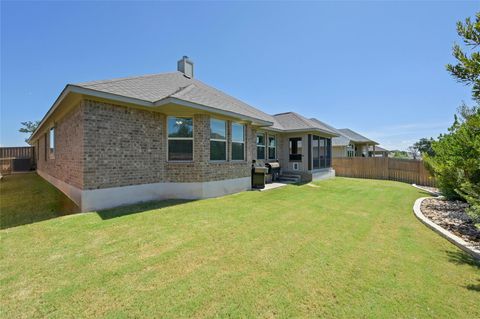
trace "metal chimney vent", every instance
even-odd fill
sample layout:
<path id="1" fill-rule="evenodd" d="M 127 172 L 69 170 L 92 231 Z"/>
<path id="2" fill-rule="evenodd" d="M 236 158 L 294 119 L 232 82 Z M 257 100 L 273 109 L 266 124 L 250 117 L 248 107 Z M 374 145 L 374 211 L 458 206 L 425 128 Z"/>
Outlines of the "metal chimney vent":
<path id="1" fill-rule="evenodd" d="M 177 69 L 178 71 L 183 73 L 186 77 L 191 78 L 193 78 L 193 73 L 194 69 L 193 66 L 193 62 L 187 57 L 189 56 L 183 56 L 177 63 Z"/>

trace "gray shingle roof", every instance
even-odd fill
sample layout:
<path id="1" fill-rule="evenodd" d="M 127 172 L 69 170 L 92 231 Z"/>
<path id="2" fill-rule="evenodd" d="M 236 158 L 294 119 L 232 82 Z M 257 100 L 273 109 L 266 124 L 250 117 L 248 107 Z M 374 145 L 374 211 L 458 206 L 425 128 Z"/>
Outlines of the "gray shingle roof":
<path id="1" fill-rule="evenodd" d="M 381 152 L 389 152 L 389 150 L 383 148 L 377 145 L 375 147 L 375 151 L 378 152 L 376 151 Z M 373 146 L 370 146 L 369 149 L 369 151 L 373 151 Z"/>
<path id="2" fill-rule="evenodd" d="M 310 121 L 312 121 L 318 125 L 322 126 L 336 133 L 336 135 L 337 135 L 341 136 L 341 132 L 337 130 L 337 129 L 330 125 L 315 118 L 310 118 Z"/>
<path id="3" fill-rule="evenodd" d="M 378 143 L 372 140 L 371 140 L 364 136 L 349 129 L 345 128 L 343 129 L 339 129 L 337 130 L 343 134 L 341 135 L 343 135 L 352 141 L 356 143 L 373 143 L 378 144 Z"/>
<path id="4" fill-rule="evenodd" d="M 231 96 L 226 94 L 195 79 L 186 77 L 180 72 L 156 74 L 108 80 L 79 83 L 73 85 L 80 87 L 93 90 L 137 99 L 147 101 L 152 103 L 160 101 L 167 98 L 174 98 L 193 103 L 203 105 L 220 110 L 234 113 L 265 121 L 272 122 L 271 116 Z"/>
<path id="5" fill-rule="evenodd" d="M 343 135 L 339 135 L 341 136 L 335 137 L 332 140 L 332 146 L 348 146 L 350 143 L 350 139 Z"/>
<path id="6" fill-rule="evenodd" d="M 320 131 L 333 136 L 337 136 L 338 134 L 333 127 L 327 125 L 321 121 L 308 119 L 299 114 L 292 112 L 287 112 L 273 115 L 274 121 L 273 128 L 279 128 L 286 131 L 307 131 L 311 130 L 316 131 Z"/>
<path id="7" fill-rule="evenodd" d="M 292 112 L 278 114 L 271 116 L 257 109 L 198 80 L 184 76 L 182 72 L 173 72 L 171 73 L 166 73 L 88 82 L 73 84 L 75 86 L 90 90 L 98 91 L 153 103 L 161 101 L 168 98 L 173 98 L 184 101 L 210 107 L 216 109 L 246 116 L 264 121 L 274 123 L 269 128 L 285 131 L 316 130 L 334 136 L 341 135 L 336 129 L 316 119 L 308 119 L 296 113 Z"/>

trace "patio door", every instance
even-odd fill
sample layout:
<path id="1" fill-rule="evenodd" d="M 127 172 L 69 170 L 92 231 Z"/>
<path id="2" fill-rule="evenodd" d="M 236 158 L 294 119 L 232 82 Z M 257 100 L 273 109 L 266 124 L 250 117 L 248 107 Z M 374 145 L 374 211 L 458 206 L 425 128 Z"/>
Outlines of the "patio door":
<path id="1" fill-rule="evenodd" d="M 318 169 L 327 167 L 331 164 L 327 163 L 327 151 L 328 147 L 327 140 L 328 139 L 313 135 L 312 148 L 313 165 L 313 169 Z"/>

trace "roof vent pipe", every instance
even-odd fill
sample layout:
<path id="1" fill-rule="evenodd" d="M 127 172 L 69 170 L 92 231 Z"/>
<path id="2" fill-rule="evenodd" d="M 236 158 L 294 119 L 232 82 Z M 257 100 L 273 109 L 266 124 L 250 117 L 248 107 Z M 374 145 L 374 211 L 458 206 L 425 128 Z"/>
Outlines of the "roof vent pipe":
<path id="1" fill-rule="evenodd" d="M 178 71 L 183 73 L 184 75 L 185 76 L 189 78 L 193 78 L 193 62 L 187 57 L 189 56 L 183 56 L 177 63 L 177 69 Z"/>

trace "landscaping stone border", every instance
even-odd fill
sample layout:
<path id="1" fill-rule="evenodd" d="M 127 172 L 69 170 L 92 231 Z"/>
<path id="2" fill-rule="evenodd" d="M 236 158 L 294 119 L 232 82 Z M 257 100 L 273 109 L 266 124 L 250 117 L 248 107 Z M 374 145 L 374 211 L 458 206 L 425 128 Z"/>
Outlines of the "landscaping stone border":
<path id="1" fill-rule="evenodd" d="M 434 192 L 429 189 L 423 187 L 415 184 L 412 184 L 412 186 L 416 188 L 426 192 L 435 196 L 441 196 L 441 193 L 437 192 Z"/>
<path id="2" fill-rule="evenodd" d="M 416 200 L 413 209 L 415 215 L 421 222 L 434 231 L 458 247 L 465 252 L 469 254 L 476 259 L 480 260 L 480 250 L 473 247 L 468 243 L 461 238 L 439 226 L 423 215 L 421 211 L 421 205 L 423 201 L 430 197 L 423 197 Z"/>

